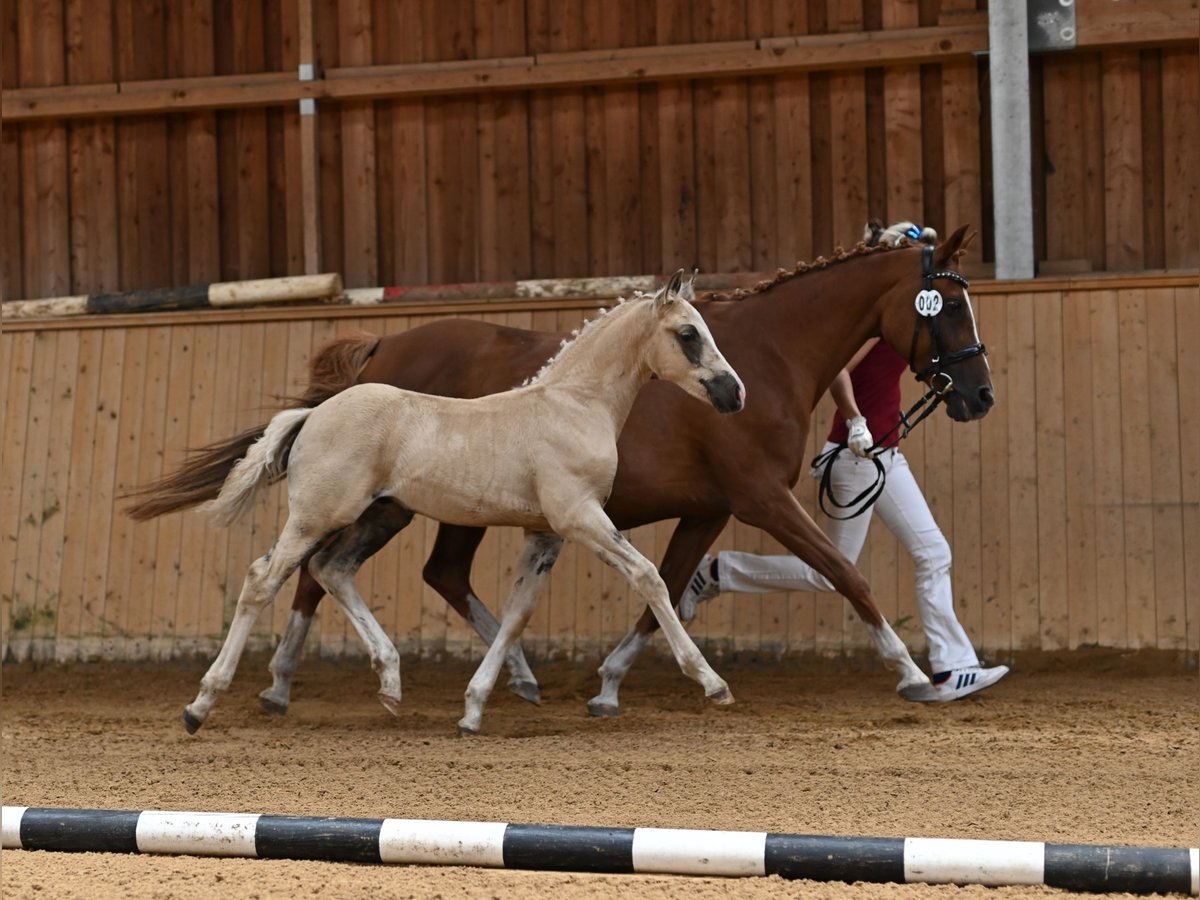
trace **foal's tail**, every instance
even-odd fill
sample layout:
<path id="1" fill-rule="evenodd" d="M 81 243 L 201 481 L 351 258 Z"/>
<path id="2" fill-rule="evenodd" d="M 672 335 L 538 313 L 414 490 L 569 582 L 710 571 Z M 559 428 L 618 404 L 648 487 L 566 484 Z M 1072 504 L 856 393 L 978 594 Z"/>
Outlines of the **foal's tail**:
<path id="1" fill-rule="evenodd" d="M 127 492 L 123 497 L 137 500 L 125 510 L 133 519 L 141 521 L 185 509 L 215 498 L 235 465 L 264 434 L 268 425 L 259 425 L 233 436 L 193 450 L 180 468 L 157 481 Z M 309 383 L 303 395 L 289 399 L 289 408 L 313 407 L 356 383 L 359 373 L 375 351 L 380 339 L 375 335 L 361 335 L 332 341 L 319 350 L 309 364 Z"/>
<path id="2" fill-rule="evenodd" d="M 313 411 L 312 407 L 284 410 L 274 416 L 259 439 L 255 441 L 246 454 L 234 465 L 217 497 L 200 506 L 200 511 L 210 515 L 221 525 L 229 526 L 248 510 L 259 487 L 282 480 L 286 473 L 288 453 L 303 423 Z"/>

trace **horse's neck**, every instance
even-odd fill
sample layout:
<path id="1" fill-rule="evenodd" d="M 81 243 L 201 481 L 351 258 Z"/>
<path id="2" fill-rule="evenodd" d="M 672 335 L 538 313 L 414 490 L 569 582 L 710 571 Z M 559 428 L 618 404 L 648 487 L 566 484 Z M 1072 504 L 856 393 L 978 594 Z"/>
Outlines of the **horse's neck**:
<path id="1" fill-rule="evenodd" d="M 782 356 L 794 370 L 796 386 L 812 394 L 801 398 L 814 406 L 839 372 L 868 338 L 880 335 L 883 305 L 881 298 L 893 286 L 892 267 L 881 265 L 886 260 L 867 257 L 856 263 L 851 261 L 836 263 L 792 277 L 742 301 L 753 306 L 747 317 L 759 334 L 769 334 L 780 347 Z M 877 270 L 869 277 L 856 276 L 850 266 L 869 266 Z M 847 285 L 857 281 L 864 286 L 847 289 Z"/>
<path id="2" fill-rule="evenodd" d="M 639 390 L 652 377 L 642 347 L 651 326 L 649 318 L 652 312 L 647 301 L 630 301 L 614 308 L 602 317 L 586 326 L 540 375 L 536 382 L 551 390 L 567 392 L 580 402 L 603 407 L 611 415 L 616 431 L 624 424 Z"/>

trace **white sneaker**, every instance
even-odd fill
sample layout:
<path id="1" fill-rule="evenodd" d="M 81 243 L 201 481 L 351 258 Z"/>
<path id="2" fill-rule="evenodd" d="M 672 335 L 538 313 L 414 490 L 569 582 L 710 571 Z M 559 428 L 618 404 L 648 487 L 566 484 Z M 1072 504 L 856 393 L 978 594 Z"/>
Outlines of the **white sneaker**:
<path id="1" fill-rule="evenodd" d="M 679 601 L 678 612 L 681 621 L 689 622 L 695 617 L 698 605 L 714 598 L 721 592 L 718 582 L 710 575 L 713 559 L 711 555 L 705 554 L 693 574 Z"/>
<path id="2" fill-rule="evenodd" d="M 1009 673 L 1009 667 L 1002 665 L 992 667 L 970 666 L 956 669 L 934 675 L 932 680 L 937 702 L 947 702 L 957 700 L 978 692 L 996 683 Z"/>

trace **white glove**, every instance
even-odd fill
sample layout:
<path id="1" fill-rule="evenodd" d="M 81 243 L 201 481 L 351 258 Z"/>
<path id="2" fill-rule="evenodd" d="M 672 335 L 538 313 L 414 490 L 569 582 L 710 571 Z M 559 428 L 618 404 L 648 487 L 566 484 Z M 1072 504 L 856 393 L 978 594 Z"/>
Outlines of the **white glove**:
<path id="1" fill-rule="evenodd" d="M 857 456 L 863 458 L 871 458 L 872 454 L 868 452 L 874 442 L 871 434 L 868 428 L 866 419 L 862 416 L 857 416 L 845 421 L 848 429 L 847 447 Z"/>

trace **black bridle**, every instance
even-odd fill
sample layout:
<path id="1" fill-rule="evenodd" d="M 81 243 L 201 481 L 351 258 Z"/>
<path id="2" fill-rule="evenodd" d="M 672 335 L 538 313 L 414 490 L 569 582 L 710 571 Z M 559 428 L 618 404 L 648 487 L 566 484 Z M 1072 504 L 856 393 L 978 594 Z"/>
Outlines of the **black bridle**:
<path id="1" fill-rule="evenodd" d="M 918 381 L 926 383 L 928 390 L 910 409 L 900 414 L 900 421 L 875 441 L 867 451 L 876 468 L 876 481 L 849 502 L 842 503 L 833 496 L 831 481 L 832 466 L 839 453 L 848 448 L 844 442 L 816 457 L 811 464 L 814 470 L 821 469 L 818 497 L 819 508 L 831 519 L 846 520 L 860 516 L 872 506 L 884 489 L 886 477 L 882 463 L 875 453 L 899 429 L 899 439 L 905 439 L 915 427 L 932 413 L 954 387 L 953 379 L 943 368 L 982 354 L 986 355 L 986 346 L 979 341 L 947 354 L 940 353 L 938 320 L 940 315 L 942 300 L 933 283 L 940 279 L 953 281 L 966 291 L 969 287 L 968 279 L 951 269 L 933 270 L 934 245 L 927 244 L 922 247 L 922 292 L 918 296 L 918 308 L 908 362 Z M 923 323 L 928 323 L 931 349 L 931 362 L 923 369 L 917 370 L 915 357 Z M 850 515 L 835 515 L 826 504 L 826 500 L 838 510 L 858 508 Z M 935 306 L 932 312 L 922 311 L 920 303 L 922 295 Z"/>

